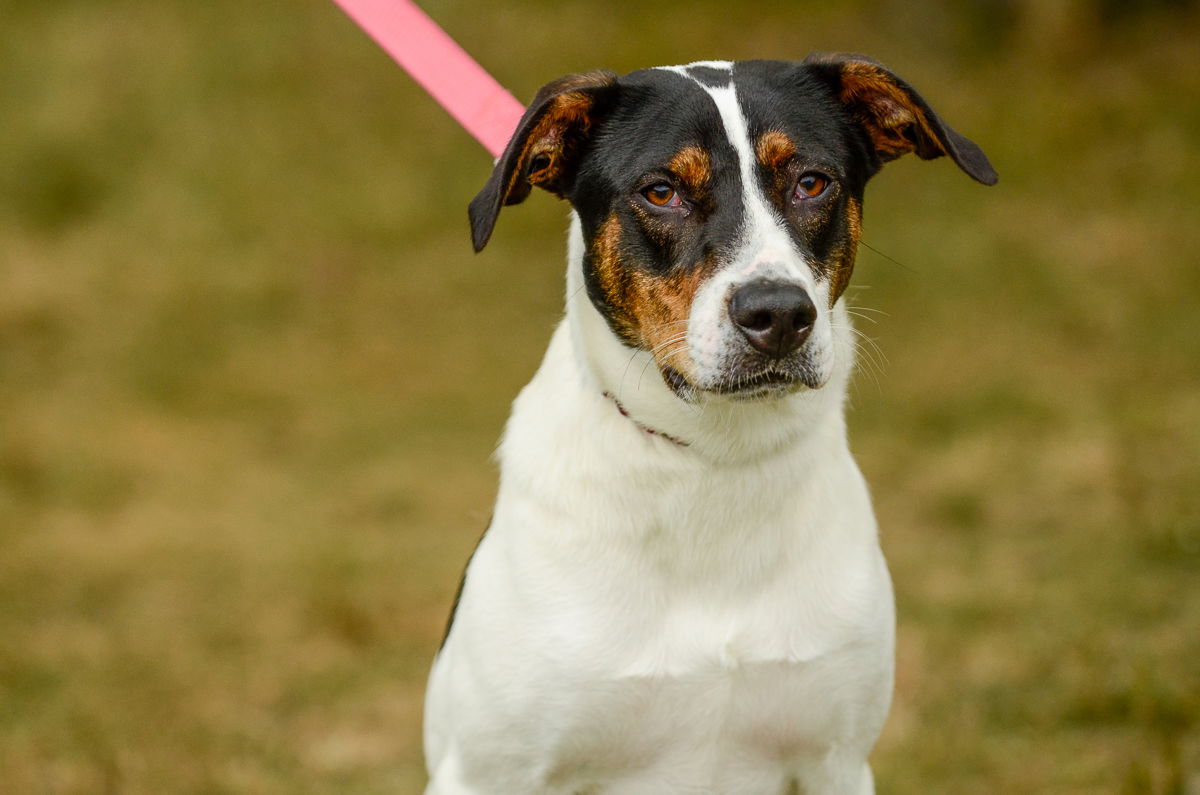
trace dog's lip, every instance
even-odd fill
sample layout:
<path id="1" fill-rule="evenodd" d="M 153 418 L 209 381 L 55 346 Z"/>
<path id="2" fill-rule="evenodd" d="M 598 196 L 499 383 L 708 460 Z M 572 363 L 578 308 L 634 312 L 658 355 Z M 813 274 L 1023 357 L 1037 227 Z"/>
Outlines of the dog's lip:
<path id="1" fill-rule="evenodd" d="M 780 371 L 772 368 L 768 368 L 751 375 L 743 375 L 735 376 L 724 379 L 709 391 L 724 395 L 739 396 L 743 397 L 784 391 L 803 382 L 801 373 Z"/>
<path id="2" fill-rule="evenodd" d="M 663 379 L 676 395 L 686 400 L 693 399 L 697 391 L 737 398 L 751 398 L 781 395 L 802 387 L 815 388 L 819 386 L 804 368 L 784 370 L 773 367 L 766 367 L 748 374 L 731 374 L 712 385 L 702 386 L 695 384 L 673 367 L 665 365 L 660 368 Z"/>

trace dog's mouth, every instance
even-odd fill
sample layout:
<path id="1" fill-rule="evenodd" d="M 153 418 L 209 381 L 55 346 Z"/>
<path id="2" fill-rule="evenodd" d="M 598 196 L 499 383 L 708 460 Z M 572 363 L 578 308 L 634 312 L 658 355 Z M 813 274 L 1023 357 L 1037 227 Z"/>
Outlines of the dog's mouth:
<path id="1" fill-rule="evenodd" d="M 724 396 L 737 400 L 767 400 L 784 396 L 805 388 L 816 389 L 822 385 L 821 381 L 809 367 L 797 363 L 791 366 L 778 364 L 740 371 L 729 372 L 713 383 L 701 385 L 695 384 L 676 369 L 667 365 L 661 366 L 660 371 L 665 382 L 677 396 L 690 403 L 702 392 Z"/>
<path id="2" fill-rule="evenodd" d="M 797 375 L 770 369 L 763 371 L 749 376 L 739 376 L 720 383 L 712 391 L 722 394 L 743 397 L 762 395 L 777 392 L 785 392 L 796 386 L 801 381 Z"/>

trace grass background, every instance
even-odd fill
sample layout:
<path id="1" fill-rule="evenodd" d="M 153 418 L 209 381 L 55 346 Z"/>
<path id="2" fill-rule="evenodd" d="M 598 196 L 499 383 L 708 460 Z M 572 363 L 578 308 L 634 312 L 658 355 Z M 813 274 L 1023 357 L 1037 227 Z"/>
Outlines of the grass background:
<path id="1" fill-rule="evenodd" d="M 507 212 L 487 253 L 471 255 L 464 206 L 488 174 L 489 158 L 328 1 L 0 0 L 0 791 L 16 793 L 418 793 L 423 785 L 419 740 L 422 688 L 460 570 L 489 513 L 496 473 L 488 459 L 512 398 L 534 369 L 561 308 L 565 208 L 543 195 Z M 879 352 L 852 389 L 851 442 L 873 487 L 899 600 L 897 703 L 874 757 L 880 793 L 1200 793 L 1200 320 L 1200 14 L 1195 3 L 1007 0 L 645 4 L 428 0 L 425 8 L 523 100 L 556 75 L 605 65 L 619 71 L 704 58 L 800 57 L 812 50 L 864 51 L 890 64 L 990 154 L 1002 176 L 997 189 L 980 188 L 945 161 L 892 163 L 870 186 L 853 302 L 872 311 Z"/>

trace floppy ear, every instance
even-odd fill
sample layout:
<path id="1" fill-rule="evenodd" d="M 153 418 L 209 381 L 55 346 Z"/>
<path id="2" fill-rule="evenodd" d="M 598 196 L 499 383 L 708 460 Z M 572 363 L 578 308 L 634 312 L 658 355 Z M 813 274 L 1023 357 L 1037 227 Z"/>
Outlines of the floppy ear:
<path id="1" fill-rule="evenodd" d="M 812 54 L 803 61 L 831 85 L 837 98 L 845 105 L 854 120 L 867 134 L 881 163 L 887 162 L 912 151 L 924 160 L 947 155 L 966 173 L 986 186 L 996 184 L 998 177 L 987 157 L 975 143 L 958 133 L 942 120 L 913 88 L 880 64 L 859 55 Z"/>
<path id="2" fill-rule="evenodd" d="M 565 76 L 544 86 L 526 110 L 517 128 L 484 187 L 468 206 L 475 252 L 483 250 L 490 237 L 502 206 L 521 203 L 535 185 L 563 198 L 572 184 L 578 160 L 593 126 L 606 111 L 615 89 L 617 75 L 607 70 Z"/>

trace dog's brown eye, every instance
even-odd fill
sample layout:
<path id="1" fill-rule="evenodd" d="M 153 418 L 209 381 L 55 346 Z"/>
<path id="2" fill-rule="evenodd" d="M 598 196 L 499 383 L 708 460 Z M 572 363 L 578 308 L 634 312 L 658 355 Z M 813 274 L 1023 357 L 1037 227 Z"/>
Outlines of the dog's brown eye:
<path id="1" fill-rule="evenodd" d="M 658 183 L 642 191 L 642 195 L 652 204 L 659 207 L 674 207 L 682 205 L 682 201 L 678 194 L 670 185 L 663 183 Z"/>
<path id="2" fill-rule="evenodd" d="M 829 184 L 828 178 L 816 173 L 806 173 L 800 177 L 797 183 L 796 192 L 796 197 L 800 199 L 815 198 L 819 196 L 825 191 Z"/>

